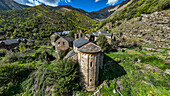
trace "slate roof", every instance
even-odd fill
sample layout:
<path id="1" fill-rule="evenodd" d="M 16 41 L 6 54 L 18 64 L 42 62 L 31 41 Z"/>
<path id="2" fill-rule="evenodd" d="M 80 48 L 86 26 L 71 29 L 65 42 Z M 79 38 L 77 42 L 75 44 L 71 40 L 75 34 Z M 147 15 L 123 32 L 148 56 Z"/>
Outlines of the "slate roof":
<path id="1" fill-rule="evenodd" d="M 72 37 L 68 36 L 62 36 L 62 38 L 63 38 L 69 42 L 73 42 L 74 40 Z"/>
<path id="2" fill-rule="evenodd" d="M 95 44 L 93 43 L 89 43 L 83 46 L 79 49 L 80 52 L 89 53 L 96 53 L 101 52 L 101 48 Z"/>
<path id="3" fill-rule="evenodd" d="M 79 38 L 81 39 L 78 39 L 74 41 L 73 40 L 73 45 L 78 48 L 88 43 L 89 43 L 89 41 L 83 38 Z"/>
<path id="4" fill-rule="evenodd" d="M 64 31 L 62 32 L 56 32 L 51 35 L 50 38 L 52 42 L 55 42 L 55 35 L 57 34 L 59 37 L 68 35 L 70 31 Z"/>
<path id="5" fill-rule="evenodd" d="M 61 36 L 63 32 L 55 32 L 54 35 L 55 37 L 55 34 L 59 34 L 57 35 Z"/>
<path id="6" fill-rule="evenodd" d="M 65 31 L 61 32 L 56 32 L 53 34 L 51 35 L 55 35 L 56 34 L 60 36 L 67 35 L 68 35 L 70 31 Z"/>
<path id="7" fill-rule="evenodd" d="M 99 33 L 104 34 L 108 33 L 106 32 L 108 31 L 99 31 Z"/>
<path id="8" fill-rule="evenodd" d="M 70 31 L 63 31 L 63 34 L 68 35 Z"/>
<path id="9" fill-rule="evenodd" d="M 17 39 L 11 39 L 1 40 L 0 42 L 4 42 L 5 44 L 6 45 L 17 44 L 21 42 L 34 42 L 34 40 L 30 39 L 21 38 Z"/>
<path id="10" fill-rule="evenodd" d="M 78 54 L 73 50 L 69 52 L 65 57 L 66 58 L 68 58 L 76 54 Z"/>

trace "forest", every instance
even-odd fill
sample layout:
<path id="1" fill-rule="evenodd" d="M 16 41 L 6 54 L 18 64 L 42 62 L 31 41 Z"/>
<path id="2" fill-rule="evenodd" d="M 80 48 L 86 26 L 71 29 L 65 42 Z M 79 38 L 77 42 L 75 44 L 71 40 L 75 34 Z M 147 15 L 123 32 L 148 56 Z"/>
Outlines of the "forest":
<path id="1" fill-rule="evenodd" d="M 40 6 L 31 7 L 26 9 L 20 10 L 0 11 L 0 39 L 4 39 L 21 38 L 26 38 L 36 40 L 38 44 L 45 44 L 49 43 L 49 38 L 51 34 L 58 31 L 60 32 L 64 31 L 73 30 L 77 31 L 78 28 L 83 30 L 83 32 L 89 32 L 95 28 L 98 21 L 92 19 L 81 13 L 77 11 L 71 11 L 61 12 L 53 10 L 44 5 L 38 5 Z"/>

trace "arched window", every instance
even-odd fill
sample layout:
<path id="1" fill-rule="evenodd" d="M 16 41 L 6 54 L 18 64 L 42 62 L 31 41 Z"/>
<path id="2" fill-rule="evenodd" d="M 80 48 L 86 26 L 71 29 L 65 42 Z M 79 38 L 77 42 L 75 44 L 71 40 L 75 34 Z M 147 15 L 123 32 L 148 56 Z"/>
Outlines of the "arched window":
<path id="1" fill-rule="evenodd" d="M 93 65 L 92 61 L 90 64 L 90 67 L 94 66 Z"/>
<path id="2" fill-rule="evenodd" d="M 58 42 L 58 45 L 60 45 L 60 42 Z"/>

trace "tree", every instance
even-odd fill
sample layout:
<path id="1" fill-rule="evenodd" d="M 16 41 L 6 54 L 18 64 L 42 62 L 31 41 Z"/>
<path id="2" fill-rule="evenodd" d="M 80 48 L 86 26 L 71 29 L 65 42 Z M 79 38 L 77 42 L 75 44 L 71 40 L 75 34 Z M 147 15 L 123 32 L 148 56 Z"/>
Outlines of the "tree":
<path id="1" fill-rule="evenodd" d="M 74 38 L 74 33 L 77 33 L 75 32 L 77 31 L 73 30 L 71 31 L 70 31 L 68 36 L 70 36 Z"/>
<path id="2" fill-rule="evenodd" d="M 108 28 L 106 27 L 104 27 L 104 31 L 108 31 Z"/>
<path id="3" fill-rule="evenodd" d="M 109 46 L 109 44 L 105 35 L 99 35 L 98 39 L 97 40 L 97 44 L 101 47 L 102 51 L 104 51 L 108 50 Z"/>

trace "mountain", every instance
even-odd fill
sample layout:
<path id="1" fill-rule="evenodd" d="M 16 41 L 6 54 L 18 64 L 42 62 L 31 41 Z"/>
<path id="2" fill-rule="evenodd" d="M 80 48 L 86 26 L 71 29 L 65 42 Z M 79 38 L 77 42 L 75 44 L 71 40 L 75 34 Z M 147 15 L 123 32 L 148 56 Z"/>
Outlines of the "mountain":
<path id="1" fill-rule="evenodd" d="M 100 20 L 106 19 L 108 17 L 112 14 L 118 11 L 119 10 L 124 9 L 122 7 L 126 5 L 128 5 L 131 0 L 127 0 L 123 1 L 123 2 L 119 4 L 114 6 L 110 6 L 105 8 L 98 11 L 91 12 L 87 12 L 81 9 L 75 8 L 74 8 L 71 6 L 67 5 L 63 5 L 55 7 L 50 7 L 50 9 L 54 10 L 58 10 L 62 12 L 64 11 L 68 11 L 75 10 L 80 12 L 84 14 L 93 19 Z"/>
<path id="2" fill-rule="evenodd" d="M 30 6 L 23 5 L 16 2 L 12 0 L 0 0 L 0 10 L 11 10 L 22 9 L 27 8 Z"/>
<path id="3" fill-rule="evenodd" d="M 77 31 L 78 27 L 80 30 L 81 28 L 83 32 L 89 32 L 95 28 L 96 24 L 99 21 L 94 20 L 83 14 L 78 11 L 74 10 L 69 11 L 61 12 L 58 10 L 52 10 L 50 9 L 51 7 L 44 5 L 41 5 L 37 6 L 31 7 L 24 9 L 20 10 L 16 10 L 0 11 L 0 39 L 11 38 L 28 38 L 32 39 L 37 40 L 44 44 L 48 42 L 50 36 L 53 32 L 60 31 L 69 30 L 73 30 Z"/>
<path id="4" fill-rule="evenodd" d="M 123 1 L 123 2 L 119 4 L 114 6 L 110 6 L 105 8 L 98 11 L 93 12 L 89 13 L 89 16 L 94 19 L 101 20 L 103 20 L 107 18 L 114 13 L 120 11 L 118 10 L 122 10 L 124 7 L 125 6 L 129 5 L 131 0 L 127 0 Z"/>
<path id="5" fill-rule="evenodd" d="M 62 5 L 55 7 L 48 6 L 49 9 L 53 10 L 57 10 L 62 12 L 65 11 L 63 12 L 70 11 L 74 11 L 72 10 L 78 11 L 84 14 L 93 19 L 100 20 L 106 19 L 108 17 L 112 14 L 116 12 L 122 8 L 122 6 L 124 6 L 130 3 L 127 3 L 132 0 L 126 0 L 124 1 L 123 2 L 119 4 L 114 6 L 110 6 L 105 8 L 98 11 L 91 12 L 87 12 L 81 9 L 75 8 L 71 6 L 67 5 Z M 16 2 L 12 0 L 1 0 L 0 3 L 0 10 L 11 10 L 22 9 L 27 8 L 30 6 L 23 5 Z"/>

